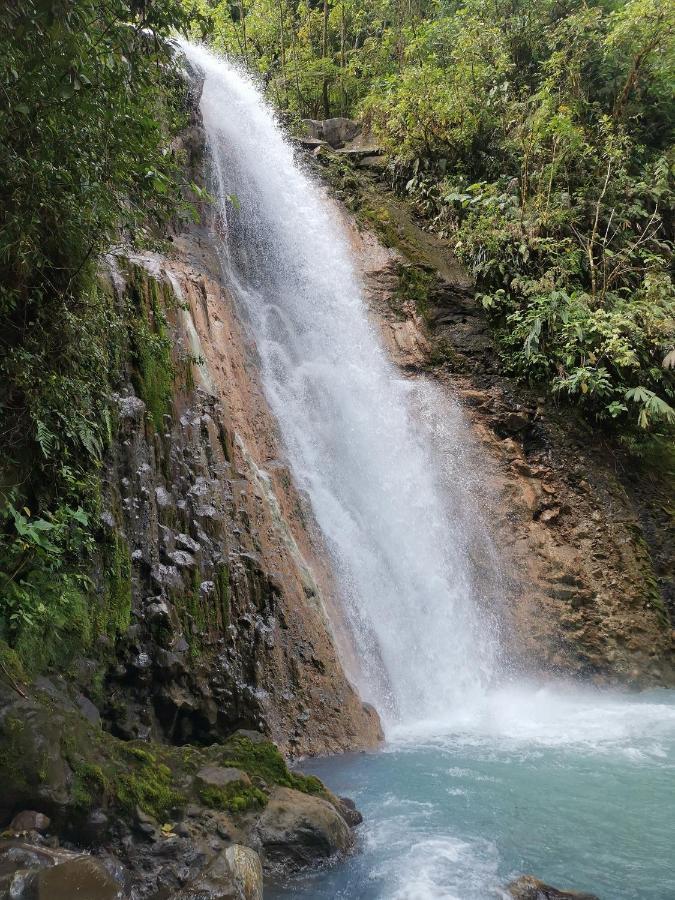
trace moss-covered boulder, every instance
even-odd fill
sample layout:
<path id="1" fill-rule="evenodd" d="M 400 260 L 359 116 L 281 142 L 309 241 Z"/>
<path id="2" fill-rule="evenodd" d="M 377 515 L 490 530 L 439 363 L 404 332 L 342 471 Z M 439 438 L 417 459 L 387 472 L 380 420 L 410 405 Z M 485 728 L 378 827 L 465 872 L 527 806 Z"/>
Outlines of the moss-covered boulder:
<path id="1" fill-rule="evenodd" d="M 110 852 L 138 877 L 169 877 L 171 890 L 188 889 L 180 880 L 181 862 L 189 859 L 190 883 L 224 877 L 216 865 L 218 857 L 230 847 L 245 845 L 261 853 L 265 866 L 298 869 L 349 850 L 352 840 L 346 803 L 330 793 L 318 779 L 291 771 L 276 746 L 256 732 L 239 731 L 221 744 L 176 746 L 120 740 L 87 719 L 67 698 L 33 689 L 18 689 L 0 685 L 0 827 L 8 828 L 14 816 L 26 809 L 50 817 L 49 833 L 94 850 Z M 248 857 L 244 851 L 236 858 L 246 864 Z M 248 864 L 243 867 L 240 882 L 251 868 Z M 166 854 L 176 863 L 166 863 Z"/>

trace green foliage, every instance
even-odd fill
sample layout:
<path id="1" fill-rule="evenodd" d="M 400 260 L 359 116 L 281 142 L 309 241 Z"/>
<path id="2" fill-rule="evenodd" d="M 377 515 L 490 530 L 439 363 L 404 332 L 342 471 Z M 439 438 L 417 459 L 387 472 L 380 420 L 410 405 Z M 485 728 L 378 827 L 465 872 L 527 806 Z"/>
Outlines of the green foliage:
<path id="1" fill-rule="evenodd" d="M 242 781 L 229 783 L 226 787 L 205 786 L 200 792 L 200 799 L 208 808 L 235 813 L 240 813 L 252 809 L 264 807 L 267 803 L 268 799 L 266 794 L 258 788 L 243 783 Z"/>
<path id="2" fill-rule="evenodd" d="M 412 198 L 429 227 L 451 242 L 475 275 L 482 303 L 495 321 L 506 369 L 533 382 L 547 382 L 555 393 L 572 399 L 595 418 L 646 428 L 666 428 L 675 421 L 675 382 L 664 361 L 675 344 L 675 291 L 671 280 L 673 187 L 672 151 L 668 147 L 675 119 L 671 87 L 675 54 L 675 17 L 671 6 L 659 0 L 630 0 L 610 8 L 598 3 L 580 7 L 541 0 L 517 4 L 466 0 L 459 9 L 423 23 L 408 50 L 409 70 L 400 78 L 381 80 L 363 107 L 377 132 L 395 155 L 394 182 Z"/>
<path id="3" fill-rule="evenodd" d="M 273 743 L 265 741 L 256 742 L 242 735 L 237 735 L 224 745 L 221 765 L 240 769 L 251 776 L 261 777 L 267 784 L 275 784 L 322 796 L 326 796 L 326 790 L 320 780 L 312 776 L 307 776 L 291 772 L 279 750 Z"/>
<path id="4" fill-rule="evenodd" d="M 332 115 L 348 115 L 367 93 L 374 78 L 400 72 L 403 66 L 405 46 L 419 24 L 420 17 L 435 8 L 434 0 L 414 0 L 404 3 L 396 0 L 247 0 L 183 0 L 186 10 L 195 17 L 193 31 L 197 37 L 208 37 L 216 48 L 243 59 L 251 69 L 264 75 L 268 91 L 277 106 L 293 115 L 328 118 Z"/>
<path id="5" fill-rule="evenodd" d="M 96 280 L 99 255 L 118 241 L 147 240 L 178 210 L 179 160 L 167 147 L 180 121 L 184 88 L 161 35 L 185 21 L 178 0 L 27 0 L 0 8 L 0 261 L 0 458 L 0 637 L 14 647 L 33 670 L 63 662 L 72 652 L 90 644 L 93 624 L 114 632 L 126 620 L 126 589 L 121 592 L 122 570 L 117 566 L 109 592 L 113 610 L 97 623 L 91 608 L 92 586 L 87 574 L 98 510 L 99 468 L 112 431 L 109 403 L 128 340 L 124 311 L 117 308 L 114 296 Z M 138 334 L 140 370 L 154 420 L 166 396 L 166 339 L 149 328 Z"/>
<path id="6" fill-rule="evenodd" d="M 88 529 L 88 517 L 81 508 L 73 509 L 64 505 L 46 513 L 45 517 L 33 515 L 27 507 L 17 510 L 10 498 L 1 519 L 3 527 L 0 533 L 0 555 L 3 565 L 0 629 L 0 638 L 12 647 L 30 671 L 36 671 L 52 663 L 64 663 L 74 648 L 87 647 L 92 635 L 87 595 L 91 582 L 80 566 L 67 566 L 68 559 L 75 560 L 90 550 L 92 542 Z"/>

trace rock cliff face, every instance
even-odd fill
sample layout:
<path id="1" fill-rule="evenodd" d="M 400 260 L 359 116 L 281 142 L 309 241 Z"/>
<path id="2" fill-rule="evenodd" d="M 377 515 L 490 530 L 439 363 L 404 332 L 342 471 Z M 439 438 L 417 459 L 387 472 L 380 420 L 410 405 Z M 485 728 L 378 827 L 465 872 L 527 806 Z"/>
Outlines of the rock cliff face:
<path id="1" fill-rule="evenodd" d="M 647 685 L 672 684 L 675 680 L 671 618 L 673 599 L 673 529 L 664 512 L 660 484 L 575 416 L 503 375 L 487 322 L 475 300 L 471 282 L 446 245 L 421 229 L 406 204 L 389 193 L 383 182 L 345 164 L 345 156 L 320 149 L 318 171 L 347 203 L 344 220 L 365 280 L 370 306 L 393 358 L 408 378 L 432 377 L 459 405 L 471 428 L 472 444 L 464 450 L 483 479 L 477 487 L 476 503 L 490 509 L 489 525 L 500 555 L 502 581 L 497 602 L 501 618 L 505 657 L 514 671 L 583 675 L 600 681 Z"/>
<path id="2" fill-rule="evenodd" d="M 117 398 L 119 433 L 107 466 L 104 522 L 129 558 L 133 623 L 115 649 L 115 665 L 105 678 L 103 719 L 112 732 L 124 738 L 160 739 L 175 743 L 210 743 L 243 726 L 264 730 L 289 754 L 329 752 L 374 746 L 380 737 L 376 713 L 362 704 L 342 672 L 326 620 L 324 604 L 332 591 L 310 512 L 281 459 L 276 431 L 257 379 L 254 350 L 238 322 L 226 287 L 220 283 L 214 259 L 189 236 L 177 237 L 171 258 L 152 255 L 110 260 L 109 289 L 151 321 L 152 329 L 166 341 L 173 377 L 162 393 L 150 373 L 133 363 L 128 368 L 128 383 Z"/>

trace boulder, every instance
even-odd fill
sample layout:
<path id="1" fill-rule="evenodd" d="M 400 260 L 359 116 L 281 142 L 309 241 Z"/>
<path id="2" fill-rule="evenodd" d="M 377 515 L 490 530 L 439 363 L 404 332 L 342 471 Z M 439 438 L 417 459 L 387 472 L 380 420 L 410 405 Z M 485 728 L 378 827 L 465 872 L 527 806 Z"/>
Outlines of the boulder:
<path id="1" fill-rule="evenodd" d="M 239 844 L 233 844 L 217 856 L 206 869 L 177 895 L 176 900 L 233 900 L 263 900 L 263 876 L 261 863 L 258 854 L 250 848 Z"/>
<path id="2" fill-rule="evenodd" d="M 47 831 L 50 825 L 51 821 L 47 816 L 42 813 L 31 810 L 25 810 L 15 815 L 10 824 L 9 829 L 14 832 L 34 831 L 41 832 Z"/>
<path id="3" fill-rule="evenodd" d="M 350 827 L 355 827 L 363 822 L 363 817 L 352 799 L 345 797 L 335 797 L 333 802 L 342 817 Z"/>
<path id="4" fill-rule="evenodd" d="M 0 796 L 0 820 L 8 821 L 16 810 L 37 808 L 54 819 L 63 817 L 67 808 L 71 805 L 71 772 L 62 750 L 62 735 L 67 732 L 72 717 L 64 710 L 37 703 L 0 687 Z"/>
<path id="5" fill-rule="evenodd" d="M 303 121 L 308 137 L 318 141 L 324 141 L 334 148 L 339 148 L 359 134 L 362 126 L 354 120 L 342 117 L 337 117 L 324 120 L 315 120 L 307 119 Z"/>
<path id="6" fill-rule="evenodd" d="M 349 850 L 353 843 L 353 837 L 348 825 L 332 804 L 322 798 L 283 787 L 276 787 L 271 794 L 269 802 L 255 827 L 255 836 L 262 846 L 267 863 L 292 869 L 300 869 Z"/>
<path id="7" fill-rule="evenodd" d="M 589 893 L 560 890 L 547 884 L 532 876 L 527 875 L 517 878 L 506 887 L 513 900 L 600 900 L 597 896 Z"/>
<path id="8" fill-rule="evenodd" d="M 99 900 L 121 900 L 123 893 L 119 883 L 114 879 L 100 862 L 91 856 L 60 851 L 50 853 L 47 849 L 17 846 L 6 848 L 0 855 L 0 900 Z"/>

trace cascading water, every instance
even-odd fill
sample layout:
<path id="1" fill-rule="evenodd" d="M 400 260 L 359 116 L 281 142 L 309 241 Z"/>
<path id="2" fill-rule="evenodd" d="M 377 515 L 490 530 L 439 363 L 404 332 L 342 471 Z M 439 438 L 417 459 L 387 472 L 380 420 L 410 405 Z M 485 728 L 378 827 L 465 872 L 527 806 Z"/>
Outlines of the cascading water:
<path id="1" fill-rule="evenodd" d="M 675 694 L 664 691 L 636 697 L 577 688 L 498 684 L 498 641 L 484 592 L 484 572 L 478 579 L 468 560 L 493 553 L 466 485 L 473 472 L 463 453 L 467 437 L 460 412 L 429 385 L 404 381 L 391 365 L 369 320 L 345 240 L 327 198 L 301 170 L 256 87 L 228 63 L 184 41 L 183 52 L 205 76 L 201 102 L 222 229 L 218 242 L 224 271 L 257 348 L 266 396 L 277 418 L 294 476 L 307 493 L 329 549 L 360 666 L 355 676 L 362 694 L 378 706 L 390 741 L 384 753 L 316 763 L 316 770 L 337 790 L 353 794 L 366 815 L 361 853 L 344 864 L 275 888 L 271 896 L 293 900 L 481 900 L 505 896 L 499 887 L 515 875 L 531 870 L 552 881 L 598 892 L 603 900 L 667 900 L 675 883 L 667 801 L 675 766 Z"/>
<path id="2" fill-rule="evenodd" d="M 362 693 L 390 721 L 434 717 L 486 686 L 495 665 L 495 641 L 490 618 L 478 608 L 479 589 L 467 565 L 469 542 L 479 537 L 469 503 L 463 502 L 461 476 L 450 486 L 430 449 L 418 409 L 438 404 L 431 386 L 414 388 L 399 376 L 386 358 L 375 328 L 370 323 L 345 238 L 319 188 L 295 165 L 294 154 L 257 89 L 230 64 L 195 46 L 183 45 L 188 56 L 205 74 L 201 107 L 212 163 L 216 197 L 225 234 L 220 250 L 228 282 L 233 285 L 258 349 L 266 395 L 279 423 L 294 475 L 310 497 L 314 513 L 329 547 L 362 669 L 356 676 Z M 448 504 L 446 493 L 454 493 L 454 503 Z"/>

